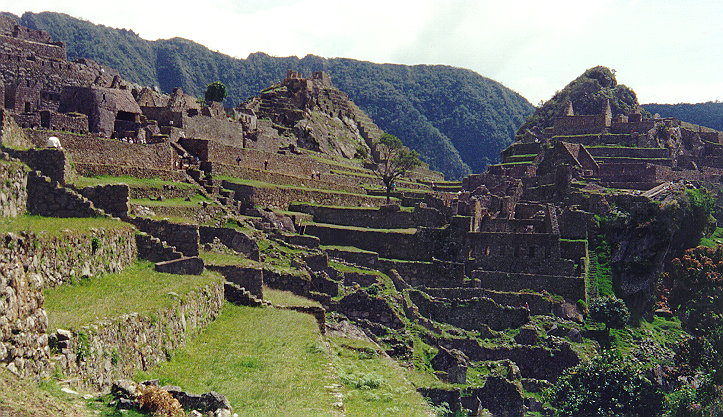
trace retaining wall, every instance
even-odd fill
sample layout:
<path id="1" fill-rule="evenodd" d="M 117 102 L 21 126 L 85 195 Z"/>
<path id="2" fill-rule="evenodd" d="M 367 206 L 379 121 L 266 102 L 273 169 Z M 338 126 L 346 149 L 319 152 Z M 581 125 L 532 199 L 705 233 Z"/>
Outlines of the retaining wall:
<path id="1" fill-rule="evenodd" d="M 15 217 L 25 213 L 27 204 L 27 181 L 28 169 L 23 163 L 0 160 L 0 199 L 0 217 Z"/>
<path id="2" fill-rule="evenodd" d="M 180 297 L 175 305 L 164 310 L 158 311 L 151 315 L 127 314 L 114 319 L 101 321 L 73 330 L 69 340 L 64 341 L 57 337 L 60 356 L 59 365 L 64 372 L 77 378 L 78 385 L 100 390 L 107 390 L 115 379 L 132 378 L 136 370 L 147 370 L 157 364 L 167 360 L 172 351 L 184 345 L 190 336 L 204 328 L 217 317 L 221 310 L 224 300 L 223 282 L 219 279 L 216 283 L 207 285 Z"/>

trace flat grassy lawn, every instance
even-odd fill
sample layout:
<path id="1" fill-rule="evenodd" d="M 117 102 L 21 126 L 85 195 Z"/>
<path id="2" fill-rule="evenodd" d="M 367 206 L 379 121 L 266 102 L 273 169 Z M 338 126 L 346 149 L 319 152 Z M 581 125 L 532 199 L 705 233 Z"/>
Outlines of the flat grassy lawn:
<path id="1" fill-rule="evenodd" d="M 159 273 L 155 271 L 152 262 L 139 262 L 120 273 L 110 274 L 84 279 L 77 283 L 45 290 L 45 307 L 48 314 L 49 332 L 59 328 L 74 329 L 102 318 L 112 318 L 124 314 L 135 312 L 142 314 L 158 311 L 172 306 L 176 297 L 180 297 L 197 288 L 223 280 L 220 275 L 207 271 L 202 276 L 190 276 Z"/>
<path id="2" fill-rule="evenodd" d="M 333 397 L 325 387 L 334 382 L 328 369 L 328 354 L 324 347 L 316 322 L 312 316 L 291 311 L 263 308 L 242 307 L 227 303 L 220 316 L 191 342 L 174 353 L 172 360 L 138 376 L 145 378 L 159 378 L 163 384 L 177 385 L 193 393 L 201 393 L 213 390 L 226 396 L 239 416 L 268 417 L 319 417 L 334 416 L 332 409 Z"/>
<path id="3" fill-rule="evenodd" d="M 158 178 L 139 178 L 128 176 L 111 176 L 101 175 L 103 176 L 85 177 L 78 177 L 73 180 L 73 184 L 80 188 L 91 186 L 110 184 L 125 184 L 133 188 L 162 188 L 166 185 L 171 185 L 180 189 L 188 189 L 196 187 L 193 184 L 163 180 Z"/>
<path id="4" fill-rule="evenodd" d="M 410 371 L 400 367 L 392 360 L 382 354 L 377 346 L 367 341 L 338 337 L 329 338 L 332 351 L 334 364 L 338 372 L 343 388 L 346 417 L 420 417 L 433 415 L 428 405 L 408 379 Z"/>
<path id="5" fill-rule="evenodd" d="M 275 305 L 298 306 L 312 306 L 321 307 L 320 303 L 314 300 L 297 295 L 291 292 L 263 287 L 263 293 L 264 299 L 270 301 Z"/>
<path id="6" fill-rule="evenodd" d="M 25 215 L 12 218 L 0 218 L 0 233 L 9 232 L 29 231 L 38 233 L 45 232 L 55 236 L 64 230 L 70 230 L 81 233 L 86 233 L 93 229 L 130 229 L 134 227 L 124 222 L 103 217 L 87 218 L 60 218 L 46 217 L 31 215 Z"/>
<path id="7" fill-rule="evenodd" d="M 203 202 L 207 203 L 213 201 L 200 194 L 197 194 L 187 200 L 184 198 L 176 198 L 160 200 L 142 199 L 130 199 L 128 203 L 152 207 L 161 207 L 165 206 L 170 207 L 194 207 L 199 205 Z"/>

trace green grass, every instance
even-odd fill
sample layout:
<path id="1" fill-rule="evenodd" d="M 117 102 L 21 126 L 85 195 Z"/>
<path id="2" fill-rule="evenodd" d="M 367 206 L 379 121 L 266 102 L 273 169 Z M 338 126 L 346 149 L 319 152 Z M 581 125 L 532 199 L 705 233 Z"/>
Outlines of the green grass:
<path id="1" fill-rule="evenodd" d="M 79 397 L 70 395 L 61 391 L 59 386 L 52 380 L 42 380 L 38 383 L 33 379 L 20 379 L 3 367 L 0 367 L 0 416 L 27 417 L 53 417 L 58 416 L 79 417 L 89 415 L 83 402 Z"/>
<path id="2" fill-rule="evenodd" d="M 200 194 L 196 194 L 188 200 L 184 198 L 176 198 L 160 200 L 142 199 L 130 199 L 128 203 L 132 204 L 141 205 L 151 207 L 194 207 L 199 205 L 203 202 L 210 202 L 213 201 Z"/>
<path id="3" fill-rule="evenodd" d="M 111 318 L 134 312 L 145 314 L 171 307 L 175 303 L 176 297 L 182 297 L 190 291 L 208 284 L 221 282 L 222 278 L 218 275 L 207 271 L 202 276 L 189 276 L 160 273 L 154 271 L 152 262 L 139 262 L 120 273 L 83 279 L 78 283 L 44 290 L 46 312 L 47 310 L 50 331 L 60 328 L 75 329 L 103 318 Z"/>
<path id="4" fill-rule="evenodd" d="M 263 293 L 264 299 L 270 301 L 275 305 L 298 306 L 307 306 L 322 307 L 319 302 L 291 293 L 293 292 L 267 288 L 269 287 L 263 287 Z"/>
<path id="5" fill-rule="evenodd" d="M 351 195 L 380 200 L 386 199 L 384 197 L 377 197 L 364 194 L 354 193 L 346 191 L 333 189 L 324 189 L 304 187 L 295 185 L 281 184 L 269 183 L 255 180 L 243 179 L 222 175 L 214 175 L 214 179 L 219 180 L 224 180 L 235 184 L 252 186 L 256 188 L 275 189 L 288 189 L 315 192 Z M 392 200 L 397 201 L 399 200 L 392 197 Z"/>
<path id="6" fill-rule="evenodd" d="M 284 416 L 295 417 L 316 416 L 320 417 L 333 416 L 332 407 L 333 398 L 325 386 L 333 383 L 328 368 L 329 358 L 323 344 L 315 319 L 309 315 L 290 311 L 267 308 L 240 307 L 226 303 L 220 316 L 192 341 L 174 353 L 172 360 L 137 376 L 144 378 L 159 378 L 162 384 L 171 384 L 183 387 L 187 391 L 198 394 L 212 390 L 222 393 L 226 396 L 239 416 L 268 417 Z"/>
<path id="7" fill-rule="evenodd" d="M 431 415 L 431 410 L 421 395 L 417 393 L 409 378 L 411 372 L 401 367 L 380 352 L 379 347 L 367 341 L 340 337 L 331 337 L 330 342 L 333 354 L 333 359 L 343 386 L 344 402 L 347 417 L 371 417 L 396 416 L 405 417 L 422 416 L 427 417 Z"/>
<path id="8" fill-rule="evenodd" d="M 677 317 L 669 318 L 654 316 L 653 321 L 642 320 L 636 325 L 627 326 L 621 329 L 610 329 L 612 345 L 623 355 L 631 355 L 643 345 L 652 343 L 656 349 L 668 351 L 668 355 L 661 355 L 658 353 L 645 355 L 654 361 L 663 361 L 666 357 L 671 357 L 678 344 L 689 337 L 687 333 L 681 329 L 681 325 L 680 321 Z"/>
<path id="9" fill-rule="evenodd" d="M 699 245 L 705 246 L 710 248 L 714 248 L 718 245 L 723 245 L 723 228 L 719 227 L 709 236 L 700 239 Z"/>
<path id="10" fill-rule="evenodd" d="M 133 188 L 163 188 L 163 186 L 170 185 L 180 189 L 190 189 L 195 187 L 193 184 L 163 180 L 158 178 L 140 178 L 128 176 L 110 176 L 102 175 L 104 176 L 82 177 L 78 177 L 73 180 L 73 184 L 80 188 L 91 186 L 110 184 L 126 184 Z"/>
<path id="11" fill-rule="evenodd" d="M 346 252 L 365 253 L 374 254 L 375 252 L 364 250 L 356 247 L 350 246 L 346 246 L 326 245 L 320 245 L 320 249 L 325 250 L 337 250 Z"/>
<path id="12" fill-rule="evenodd" d="M 206 264 L 220 266 L 225 266 L 236 265 L 244 267 L 260 267 L 261 265 L 259 262 L 249 259 L 242 254 L 221 253 L 214 251 L 209 251 L 201 250 L 199 256 L 203 259 Z"/>
<path id="13" fill-rule="evenodd" d="M 615 296 L 613 286 L 611 260 L 611 247 L 606 241 L 602 241 L 597 247 L 590 251 L 590 267 L 596 271 L 591 278 L 597 284 L 599 296 Z"/>
<path id="14" fill-rule="evenodd" d="M 415 234 L 417 230 L 416 228 L 384 229 L 368 228 L 364 227 L 350 226 L 344 226 L 332 224 L 310 222 L 309 225 L 312 225 L 331 228 L 347 230 L 364 231 L 373 231 L 387 233 L 413 234 Z"/>
<path id="15" fill-rule="evenodd" d="M 78 233 L 87 233 L 94 229 L 131 229 L 134 227 L 126 223 L 112 219 L 103 217 L 85 218 L 60 218 L 46 217 L 31 215 L 24 215 L 13 218 L 0 218 L 0 233 L 11 232 L 28 231 L 38 233 L 45 232 L 51 235 L 58 235 L 65 230 L 71 230 Z"/>

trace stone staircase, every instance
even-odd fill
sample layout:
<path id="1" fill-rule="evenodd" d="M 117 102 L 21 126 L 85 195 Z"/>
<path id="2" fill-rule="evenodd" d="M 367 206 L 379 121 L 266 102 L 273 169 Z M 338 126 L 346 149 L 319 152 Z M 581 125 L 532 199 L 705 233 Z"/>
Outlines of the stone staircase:
<path id="1" fill-rule="evenodd" d="M 144 232 L 138 232 L 136 235 L 136 245 L 138 249 L 138 256 L 142 259 L 148 260 L 155 263 L 173 260 L 182 258 L 183 254 L 177 251 L 175 247 L 167 244 L 167 242 L 161 240 L 151 235 Z"/>
<path id="2" fill-rule="evenodd" d="M 236 305 L 256 307 L 268 307 L 272 306 L 272 303 L 266 300 L 261 299 L 255 296 L 250 292 L 237 284 L 227 281 L 224 284 L 224 294 L 226 300 Z"/>

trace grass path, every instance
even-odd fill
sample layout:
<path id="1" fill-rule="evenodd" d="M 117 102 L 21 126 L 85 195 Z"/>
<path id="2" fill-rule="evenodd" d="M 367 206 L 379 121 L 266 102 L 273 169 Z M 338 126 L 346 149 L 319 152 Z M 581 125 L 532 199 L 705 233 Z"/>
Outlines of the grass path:
<path id="1" fill-rule="evenodd" d="M 172 360 L 140 376 L 161 379 L 161 383 L 178 385 L 191 392 L 200 393 L 212 390 L 225 394 L 239 416 L 268 417 L 274 416 L 297 417 L 337 417 L 332 406 L 334 399 L 327 386 L 335 382 L 329 375 L 329 358 L 314 318 L 306 314 L 269 308 L 256 308 L 235 306 L 227 303 L 219 317 L 185 347 L 175 352 Z"/>

